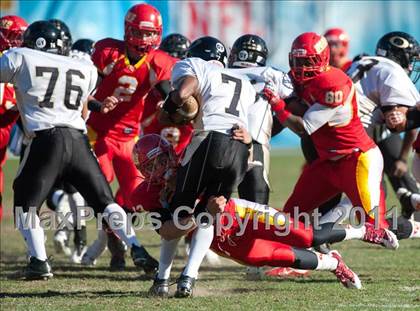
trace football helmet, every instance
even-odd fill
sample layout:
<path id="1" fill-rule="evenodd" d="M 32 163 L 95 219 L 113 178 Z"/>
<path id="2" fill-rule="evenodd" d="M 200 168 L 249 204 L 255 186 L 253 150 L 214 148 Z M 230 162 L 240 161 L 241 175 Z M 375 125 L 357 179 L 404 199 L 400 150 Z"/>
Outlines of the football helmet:
<path id="1" fill-rule="evenodd" d="M 23 39 L 23 32 L 27 29 L 28 25 L 26 21 L 22 17 L 11 15 L 7 15 L 9 16 L 4 16 L 0 18 L 0 51 L 4 51 L 10 48 L 14 47 L 18 47 L 22 45 Z"/>
<path id="2" fill-rule="evenodd" d="M 141 3 L 143 4 L 137 4 L 130 8 L 125 17 L 125 30 L 124 39 L 128 52 L 134 56 L 141 57 L 146 53 L 158 47 L 161 41 L 162 31 L 162 18 L 160 12 L 154 7 L 148 4 Z"/>
<path id="3" fill-rule="evenodd" d="M 266 44 L 264 40 L 259 36 L 250 34 L 246 34 L 238 38 L 234 43 L 230 52 L 228 62 L 228 66 L 232 68 L 250 67 L 261 66 L 265 66 L 268 55 L 268 49 Z"/>
<path id="4" fill-rule="evenodd" d="M 221 62 L 225 68 L 227 65 L 227 52 L 224 44 L 219 40 L 213 37 L 209 36 L 205 36 L 197 39 L 193 41 L 187 52 L 187 57 L 197 57 L 207 61 L 215 60 Z"/>
<path id="5" fill-rule="evenodd" d="M 414 74 L 413 80 L 415 84 L 420 76 L 420 48 L 419 44 L 416 39 L 407 33 L 403 32 L 395 31 L 397 32 L 391 32 L 386 34 L 381 38 L 379 40 L 376 47 L 376 55 L 385 57 L 397 62 L 410 76 L 413 72 Z"/>
<path id="6" fill-rule="evenodd" d="M 350 39 L 348 35 L 343 29 L 339 28 L 330 28 L 332 29 L 328 29 L 325 33 L 324 36 L 327 40 L 330 47 L 330 49 L 335 48 L 335 52 L 336 51 L 334 55 L 336 55 L 341 58 L 346 57 L 348 53 L 349 43 Z"/>
<path id="7" fill-rule="evenodd" d="M 79 51 L 87 54 L 92 55 L 93 51 L 94 43 L 94 41 L 90 39 L 79 39 L 72 45 L 71 50 Z"/>
<path id="8" fill-rule="evenodd" d="M 62 55 L 68 55 L 71 49 L 72 43 L 72 38 L 70 30 L 68 26 L 62 21 L 58 19 L 50 19 L 49 21 L 55 25 L 60 31 L 61 35 L 61 39 L 63 43 L 64 54 Z"/>
<path id="9" fill-rule="evenodd" d="M 52 23 L 48 21 L 37 21 L 29 25 L 29 26 L 24 33 L 23 38 L 23 44 L 22 46 L 37 50 L 48 52 L 61 55 L 65 55 L 63 43 L 61 37 L 61 31 Z"/>
<path id="10" fill-rule="evenodd" d="M 135 145 L 133 151 L 133 159 L 136 166 L 147 181 L 156 184 L 165 183 L 165 175 L 171 169 L 176 167 L 176 157 L 171 144 L 161 136 L 157 134 L 148 134 L 141 137 Z"/>
<path id="11" fill-rule="evenodd" d="M 162 41 L 160 45 L 159 49 L 164 51 L 171 55 L 171 56 L 182 59 L 186 58 L 187 52 L 188 49 L 191 44 L 190 40 L 181 34 L 175 33 L 174 33 L 165 37 Z"/>
<path id="12" fill-rule="evenodd" d="M 294 81 L 298 83 L 302 83 L 307 81 L 327 70 L 329 65 L 330 51 L 326 38 L 313 32 L 307 32 L 300 35 L 293 41 L 290 54 L 289 52 L 289 63 L 291 70 L 291 75 Z"/>

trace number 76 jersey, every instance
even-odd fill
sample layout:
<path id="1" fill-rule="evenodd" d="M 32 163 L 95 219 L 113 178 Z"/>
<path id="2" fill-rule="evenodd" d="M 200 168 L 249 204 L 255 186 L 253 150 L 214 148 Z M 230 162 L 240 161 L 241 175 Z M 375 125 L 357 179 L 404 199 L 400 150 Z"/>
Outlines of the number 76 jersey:
<path id="1" fill-rule="evenodd" d="M 85 131 L 86 127 L 81 115 L 83 104 L 96 85 L 98 76 L 96 68 L 88 62 L 67 57 L 26 48 L 18 48 L 10 50 L 0 58 L 1 82 L 13 84 L 16 91 L 16 100 L 26 134 L 30 136 L 36 131 L 43 130 L 59 126 L 74 128 Z"/>
<path id="2" fill-rule="evenodd" d="M 171 81 L 175 88 L 179 87 L 183 77 L 192 76 L 197 78 L 201 105 L 199 114 L 194 124 L 195 129 L 209 131 L 218 131 L 227 135 L 234 125 L 241 125 L 247 128 L 248 124 L 247 120 L 249 107 L 254 104 L 256 97 L 256 92 L 249 80 L 245 75 L 241 75 L 230 69 L 225 69 L 214 63 L 203 60 L 199 58 L 187 58 L 175 64 L 171 77 Z"/>

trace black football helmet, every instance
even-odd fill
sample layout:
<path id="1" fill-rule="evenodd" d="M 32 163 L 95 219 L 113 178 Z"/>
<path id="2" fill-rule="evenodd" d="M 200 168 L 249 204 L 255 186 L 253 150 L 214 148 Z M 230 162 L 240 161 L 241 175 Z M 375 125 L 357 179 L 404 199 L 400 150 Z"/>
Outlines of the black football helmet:
<path id="1" fill-rule="evenodd" d="M 72 45 L 71 50 L 73 50 L 83 52 L 87 54 L 92 55 L 93 51 L 94 43 L 94 41 L 90 39 L 79 39 Z"/>
<path id="2" fill-rule="evenodd" d="M 228 62 L 228 66 L 232 68 L 246 67 L 265 66 L 268 55 L 268 49 L 266 44 L 264 40 L 259 36 L 250 34 L 247 34 L 240 37 L 235 41 L 233 45 L 230 53 Z"/>
<path id="3" fill-rule="evenodd" d="M 397 62 L 410 76 L 413 72 L 415 76 L 413 80 L 415 84 L 420 76 L 420 69 L 419 65 L 420 59 L 420 47 L 416 39 L 407 33 L 403 32 L 396 31 L 385 34 L 378 42 L 376 48 L 376 55 L 385 57 Z"/>
<path id="4" fill-rule="evenodd" d="M 59 29 L 52 23 L 48 21 L 36 21 L 28 26 L 23 36 L 23 42 L 22 46 L 33 49 L 52 53 L 62 55 L 64 55 L 64 48 L 63 43 L 61 37 L 61 33 Z"/>
<path id="5" fill-rule="evenodd" d="M 190 40 L 181 34 L 175 33 L 171 34 L 170 34 L 163 39 L 160 45 L 159 49 L 164 51 L 171 55 L 171 56 L 182 59 L 186 58 L 188 48 L 189 48 L 191 44 Z"/>
<path id="6" fill-rule="evenodd" d="M 72 43 L 72 38 L 69 27 L 62 21 L 58 19 L 50 19 L 49 21 L 52 23 L 60 30 L 61 34 L 61 38 L 63 42 L 64 48 L 64 55 L 68 55 L 71 49 Z"/>
<path id="7" fill-rule="evenodd" d="M 222 63 L 226 68 L 227 64 L 227 53 L 226 48 L 223 43 L 219 40 L 213 37 L 209 36 L 205 36 L 197 39 L 192 42 L 187 52 L 187 57 L 197 57 L 207 61 L 216 60 Z"/>

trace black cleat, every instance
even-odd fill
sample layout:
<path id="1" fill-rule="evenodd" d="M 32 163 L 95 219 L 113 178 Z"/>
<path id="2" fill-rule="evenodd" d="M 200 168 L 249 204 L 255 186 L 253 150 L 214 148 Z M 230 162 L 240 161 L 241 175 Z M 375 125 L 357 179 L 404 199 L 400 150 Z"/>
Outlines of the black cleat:
<path id="1" fill-rule="evenodd" d="M 174 296 L 177 298 L 185 298 L 192 297 L 193 293 L 193 289 L 195 284 L 196 279 L 182 274 L 181 275 L 177 281 L 177 289 Z"/>
<path id="2" fill-rule="evenodd" d="M 131 256 L 135 265 L 136 266 L 143 269 L 147 276 L 153 277 L 157 272 L 159 264 L 157 260 L 150 256 L 144 247 L 140 246 L 133 245 L 131 249 Z"/>
<path id="3" fill-rule="evenodd" d="M 122 257 L 117 255 L 113 255 L 111 258 L 110 265 L 110 271 L 121 271 L 125 270 L 126 264 L 124 256 Z"/>
<path id="4" fill-rule="evenodd" d="M 38 259 L 35 257 L 30 257 L 30 261 L 27 265 L 25 269 L 25 279 L 28 280 L 46 280 L 53 277 L 53 274 L 50 266 L 48 260 L 43 261 Z"/>
<path id="5" fill-rule="evenodd" d="M 164 298 L 168 297 L 169 293 L 169 281 L 166 279 L 158 279 L 157 274 L 153 282 L 153 284 L 149 290 L 149 296 L 160 297 Z"/>

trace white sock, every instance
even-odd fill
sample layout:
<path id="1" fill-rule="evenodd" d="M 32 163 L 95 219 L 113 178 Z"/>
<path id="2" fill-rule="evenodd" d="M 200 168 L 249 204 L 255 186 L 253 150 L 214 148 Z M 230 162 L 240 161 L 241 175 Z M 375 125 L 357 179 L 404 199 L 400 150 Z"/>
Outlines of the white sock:
<path id="1" fill-rule="evenodd" d="M 336 269 L 338 265 L 338 260 L 330 255 L 326 254 L 323 254 L 316 252 L 315 253 L 318 259 L 318 264 L 315 270 L 323 270 L 332 271 L 336 270 Z"/>
<path id="2" fill-rule="evenodd" d="M 86 213 L 85 206 L 85 201 L 84 199 L 79 192 L 76 192 L 70 195 L 69 196 L 69 201 L 71 209 L 72 214 L 75 220 L 74 222 L 75 226 L 86 226 L 86 221 L 84 217 Z"/>
<path id="3" fill-rule="evenodd" d="M 45 237 L 43 228 L 40 225 L 40 221 L 38 216 L 36 213 L 32 213 L 24 212 L 18 216 L 19 218 L 18 227 L 26 242 L 27 246 L 30 256 L 35 257 L 40 260 L 46 260 L 47 258 L 45 246 Z"/>
<path id="4" fill-rule="evenodd" d="M 346 236 L 344 240 L 350 240 L 355 239 L 362 240 L 366 232 L 366 230 L 365 226 L 363 226 L 359 228 L 352 227 L 351 225 L 345 225 L 344 227 L 346 234 Z"/>
<path id="5" fill-rule="evenodd" d="M 107 206 L 104 211 L 105 219 L 108 223 L 117 236 L 122 240 L 130 247 L 134 245 L 141 246 L 141 245 L 137 239 L 134 231 L 131 225 L 127 227 L 127 216 L 125 211 L 116 203 L 112 203 Z M 109 217 L 114 213 L 117 215 L 122 215 L 117 217 Z"/>
<path id="6" fill-rule="evenodd" d="M 190 251 L 187 264 L 184 270 L 183 274 L 193 278 L 197 278 L 199 268 L 206 254 L 210 247 L 214 234 L 214 226 L 212 225 L 207 228 L 198 227 L 195 231 L 192 237 Z"/>
<path id="7" fill-rule="evenodd" d="M 416 210 L 420 210 L 420 194 L 416 193 L 412 193 L 411 198 L 410 196 L 411 203 L 414 209 Z"/>
<path id="8" fill-rule="evenodd" d="M 409 238 L 420 238 L 420 222 L 416 222 L 416 221 L 410 219 L 409 221 L 412 225 L 413 228 Z"/>
<path id="9" fill-rule="evenodd" d="M 98 236 L 96 240 L 89 246 L 86 252 L 87 256 L 88 256 L 93 260 L 97 259 L 103 252 L 106 249 L 107 245 L 107 239 L 108 241 L 107 233 L 103 230 L 98 230 Z"/>
<path id="10" fill-rule="evenodd" d="M 159 261 L 158 278 L 161 279 L 169 279 L 172 265 L 176 252 L 178 244 L 181 238 L 177 238 L 179 239 L 170 240 L 170 241 L 163 239 L 161 239 L 160 257 Z"/>

